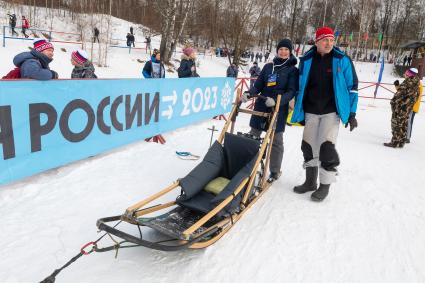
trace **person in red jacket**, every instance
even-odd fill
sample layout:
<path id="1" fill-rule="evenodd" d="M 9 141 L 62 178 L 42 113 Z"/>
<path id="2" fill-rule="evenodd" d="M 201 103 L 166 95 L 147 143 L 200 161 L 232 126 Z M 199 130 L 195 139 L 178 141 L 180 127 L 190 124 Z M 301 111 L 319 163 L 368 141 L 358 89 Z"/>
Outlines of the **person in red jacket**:
<path id="1" fill-rule="evenodd" d="M 29 29 L 30 26 L 28 20 L 24 17 L 26 16 L 22 16 L 22 31 L 23 35 L 27 38 L 30 37 L 26 34 L 26 30 Z"/>

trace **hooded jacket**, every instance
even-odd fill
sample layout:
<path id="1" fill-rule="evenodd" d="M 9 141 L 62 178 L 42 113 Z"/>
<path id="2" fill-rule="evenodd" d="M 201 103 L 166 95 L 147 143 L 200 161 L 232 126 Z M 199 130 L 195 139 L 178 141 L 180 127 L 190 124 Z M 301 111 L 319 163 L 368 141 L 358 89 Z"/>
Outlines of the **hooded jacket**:
<path id="1" fill-rule="evenodd" d="M 178 71 L 178 76 L 179 78 L 194 77 L 199 77 L 199 76 L 196 71 L 196 65 L 194 60 L 187 56 L 188 55 L 183 54 L 181 58 L 181 61 L 180 66 L 177 71 Z M 192 72 L 191 68 L 193 67 L 191 66 L 195 66 L 195 71 Z"/>
<path id="2" fill-rule="evenodd" d="M 20 68 L 21 78 L 24 78 L 40 80 L 49 80 L 54 78 L 54 74 L 49 67 L 49 63 L 53 61 L 42 53 L 37 51 L 33 49 L 31 52 L 24 52 L 19 54 L 14 57 L 13 62 L 15 66 Z"/>

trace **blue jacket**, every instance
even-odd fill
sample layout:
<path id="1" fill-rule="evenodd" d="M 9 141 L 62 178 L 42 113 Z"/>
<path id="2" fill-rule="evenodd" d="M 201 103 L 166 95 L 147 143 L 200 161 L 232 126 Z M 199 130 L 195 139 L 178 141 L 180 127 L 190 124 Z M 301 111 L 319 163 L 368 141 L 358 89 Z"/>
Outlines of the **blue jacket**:
<path id="1" fill-rule="evenodd" d="M 344 124 L 347 123 L 350 113 L 356 113 L 358 98 L 358 81 L 354 66 L 350 58 L 338 48 L 334 47 L 332 51 L 332 57 L 333 86 L 335 97 L 335 101 L 338 114 L 341 120 Z M 317 47 L 313 47 L 300 59 L 299 72 L 300 70 L 299 81 L 299 90 L 296 99 L 291 121 L 293 123 L 305 121 L 305 115 L 303 107 L 303 99 L 305 90 L 308 83 L 309 75 L 313 57 L 317 51 Z"/>
<path id="2" fill-rule="evenodd" d="M 150 61 L 146 62 L 142 72 L 143 77 L 146 78 L 152 78 L 153 68 L 152 63 L 160 64 L 160 71 L 161 75 L 160 76 L 161 78 L 165 78 L 165 68 L 161 61 L 157 61 L 155 57 L 155 56 L 152 55 Z"/>
<path id="3" fill-rule="evenodd" d="M 53 73 L 49 68 L 49 64 L 52 60 L 42 53 L 35 50 L 30 51 L 32 52 L 24 52 L 19 54 L 14 57 L 13 62 L 15 66 L 20 68 L 21 78 L 26 78 L 40 80 L 49 80 L 53 78 Z"/>
<path id="4" fill-rule="evenodd" d="M 274 58 L 272 63 L 267 63 L 263 68 L 254 85 L 249 91 L 252 96 L 261 93 L 262 96 L 270 97 L 276 100 L 278 94 L 282 95 L 280 108 L 276 128 L 276 132 L 283 132 L 285 128 L 288 111 L 288 103 L 295 95 L 298 88 L 298 70 L 295 66 L 298 60 L 291 54 L 290 58 L 284 62 L 283 59 L 278 58 Z M 253 115 L 250 121 L 250 126 L 258 130 L 267 130 L 266 123 L 266 118 Z M 262 112 L 270 113 L 272 109 L 266 106 L 264 99 L 256 99 L 254 110 Z M 277 76 L 275 86 L 267 86 L 268 79 L 271 74 L 276 74 Z"/>

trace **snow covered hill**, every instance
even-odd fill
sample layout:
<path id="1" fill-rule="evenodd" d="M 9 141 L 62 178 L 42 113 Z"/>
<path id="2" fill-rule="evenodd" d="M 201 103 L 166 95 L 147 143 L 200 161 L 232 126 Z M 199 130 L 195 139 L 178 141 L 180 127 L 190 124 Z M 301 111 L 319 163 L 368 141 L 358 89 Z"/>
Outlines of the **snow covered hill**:
<path id="1" fill-rule="evenodd" d="M 116 260 L 113 252 L 84 256 L 59 274 L 56 282 L 259 282 L 419 282 L 425 282 L 425 198 L 423 166 L 425 155 L 425 116 L 423 112 L 416 115 L 411 144 L 402 149 L 385 148 L 382 144 L 390 139 L 390 110 L 388 101 L 360 98 L 358 110 L 359 127 L 352 132 L 341 126 L 337 147 L 341 158 L 338 181 L 331 189 L 329 197 L 322 204 L 309 201 L 309 194 L 299 195 L 293 193 L 292 188 L 303 181 L 302 154 L 300 150 L 302 127 L 288 127 L 285 133 L 285 151 L 282 176 L 271 188 L 220 241 L 207 249 L 169 253 L 139 248 L 120 250 Z M 0 241 L 2 245 L 0 261 L 0 283 L 39 282 L 75 255 L 84 244 L 98 238 L 95 223 L 98 218 L 120 214 L 130 205 L 156 192 L 191 170 L 198 162 L 181 160 L 175 156 L 175 151 L 190 151 L 195 154 L 203 155 L 209 147 L 210 126 L 222 127 L 224 121 L 210 120 L 164 134 L 167 144 L 161 145 L 142 141 L 113 151 L 52 170 L 0 188 Z M 110 68 L 98 68 L 98 76 L 110 78 L 140 78 L 142 65 L 137 59 L 147 59 L 146 54 L 117 49 L 111 51 Z M 11 62 L 14 55 L 27 49 L 29 42 L 9 41 L 6 48 L 0 48 L 0 75 L 12 68 Z M 52 69 L 58 70 L 61 77 L 69 78 L 71 70 L 69 60 L 71 45 L 58 45 Z M 227 66 L 225 59 L 206 57 L 200 59 L 200 76 L 214 76 L 223 75 Z M 361 81 L 376 81 L 379 65 L 363 63 L 355 65 Z M 131 24 L 115 18 L 117 35 L 126 31 Z M 241 117 L 237 129 L 243 131 L 248 131 L 249 117 Z M 395 79 L 388 67 L 382 81 L 391 82 Z M 99 245 L 110 245 L 112 241 L 105 237 Z M 63 23 L 63 29 L 72 31 L 71 24 Z"/>

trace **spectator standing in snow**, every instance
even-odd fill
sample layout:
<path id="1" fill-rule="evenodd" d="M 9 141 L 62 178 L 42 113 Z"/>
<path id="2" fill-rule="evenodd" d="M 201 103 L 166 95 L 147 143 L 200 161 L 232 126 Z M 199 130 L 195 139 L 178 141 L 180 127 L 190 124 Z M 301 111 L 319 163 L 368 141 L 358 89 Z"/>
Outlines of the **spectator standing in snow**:
<path id="1" fill-rule="evenodd" d="M 43 39 L 36 39 L 33 44 L 34 48 L 29 52 L 24 52 L 19 54 L 14 57 L 13 62 L 15 66 L 20 68 L 21 78 L 26 78 L 30 79 L 43 80 L 58 79 L 58 73 L 52 70 L 50 70 L 49 65 L 52 62 L 54 54 L 54 48 L 52 44 Z"/>
<path id="2" fill-rule="evenodd" d="M 270 53 L 271 52 L 267 51 L 264 56 L 264 60 L 265 58 L 264 62 L 267 62 L 269 57 Z"/>
<path id="3" fill-rule="evenodd" d="M 239 69 L 238 70 L 238 66 L 233 62 L 232 63 L 227 69 L 226 74 L 227 77 L 232 77 L 237 78 Z"/>
<path id="4" fill-rule="evenodd" d="M 408 138 L 407 134 L 408 128 L 409 117 L 413 109 L 415 103 L 419 97 L 420 93 L 420 81 L 418 75 L 418 70 L 415 68 L 409 68 L 404 74 L 405 79 L 402 84 L 397 87 L 397 91 L 391 100 L 392 117 L 391 120 L 392 137 L 391 142 L 385 143 L 384 142 L 384 146 L 395 148 L 402 148 L 406 142 Z"/>
<path id="5" fill-rule="evenodd" d="M 411 66 L 412 57 L 410 54 L 409 57 L 407 59 L 408 66 Z"/>
<path id="6" fill-rule="evenodd" d="M 405 66 L 406 65 L 408 56 L 406 54 L 405 57 L 403 59 L 403 66 Z"/>
<path id="7" fill-rule="evenodd" d="M 145 38 L 146 42 L 145 40 L 146 44 L 146 52 L 148 49 L 150 53 L 151 49 L 151 38 L 150 36 L 146 36 Z"/>
<path id="8" fill-rule="evenodd" d="M 74 67 L 71 74 L 71 78 L 76 79 L 83 79 L 85 78 L 90 79 L 94 79 L 98 77 L 95 74 L 95 69 L 92 63 L 88 58 L 88 54 L 83 50 L 78 50 L 71 53 L 71 63 Z"/>
<path id="9" fill-rule="evenodd" d="M 199 77 L 196 70 L 196 64 L 195 62 L 196 58 L 196 54 L 193 48 L 191 47 L 187 47 L 183 49 L 183 53 L 181 59 L 180 66 L 177 71 L 178 71 L 178 77 L 180 78 L 193 77 Z"/>
<path id="10" fill-rule="evenodd" d="M 255 111 L 271 113 L 276 103 L 277 95 L 281 95 L 280 109 L 278 115 L 270 159 L 270 175 L 267 182 L 272 182 L 278 179 L 281 173 L 281 166 L 284 152 L 283 141 L 283 133 L 285 129 L 286 121 L 288 113 L 288 103 L 295 95 L 298 89 L 298 70 L 295 66 L 298 61 L 292 53 L 293 50 L 292 43 L 289 39 L 283 39 L 278 44 L 276 48 L 277 55 L 271 63 L 267 63 L 263 68 L 258 78 L 255 82 L 253 87 L 248 91 L 244 92 L 241 98 L 241 102 L 247 102 L 250 96 L 257 96 L 259 93 L 267 99 L 256 99 L 254 109 Z M 266 131 L 268 126 L 266 118 L 253 115 L 250 120 L 251 134 L 258 137 L 261 135 L 262 131 Z"/>
<path id="11" fill-rule="evenodd" d="M 131 26 L 130 28 L 130 32 L 133 36 L 133 27 Z"/>
<path id="12" fill-rule="evenodd" d="M 134 48 L 135 46 L 135 38 L 133 34 L 129 33 L 128 32 L 126 37 L 127 39 L 127 46 L 130 47 L 133 45 Z"/>
<path id="13" fill-rule="evenodd" d="M 259 54 L 259 62 L 262 62 L 263 55 L 261 51 Z"/>
<path id="14" fill-rule="evenodd" d="M 328 27 L 322 27 L 316 30 L 315 44 L 301 59 L 299 64 L 300 74 L 300 85 L 291 121 L 292 123 L 305 122 L 301 148 L 304 158 L 304 168 L 306 168 L 306 179 L 304 184 L 294 187 L 294 191 L 299 194 L 314 191 L 311 196 L 312 201 L 322 201 L 327 197 L 330 185 L 336 181 L 337 167 L 340 163 L 339 157 L 335 147 L 338 135 L 340 120 L 346 127 L 350 126 L 350 131 L 357 127 L 356 115 L 358 96 L 357 90 L 358 81 L 354 66 L 350 58 L 338 48 L 334 46 L 335 39 L 333 30 Z M 319 173 L 320 185 L 317 189 L 317 179 Z"/>
<path id="15" fill-rule="evenodd" d="M 256 62 L 254 62 L 252 67 L 249 69 L 250 77 L 250 88 L 252 88 L 256 80 L 260 74 L 261 73 L 261 69 L 258 67 L 258 63 Z"/>
<path id="16" fill-rule="evenodd" d="M 250 56 L 251 61 L 252 63 L 254 59 L 254 55 L 255 56 L 253 51 L 251 51 Z"/>
<path id="17" fill-rule="evenodd" d="M 99 44 L 100 42 L 99 37 L 100 33 L 99 29 L 96 27 L 94 27 L 94 32 L 93 43 L 97 42 L 96 41 L 96 39 Z"/>
<path id="18" fill-rule="evenodd" d="M 24 17 L 26 16 L 22 16 L 22 32 L 26 39 L 27 38 L 30 37 L 26 34 L 26 30 L 29 29 L 30 26 L 28 20 Z"/>
<path id="19" fill-rule="evenodd" d="M 9 17 L 9 24 L 11 29 L 12 35 L 12 36 L 14 35 L 18 36 L 18 34 L 15 30 L 17 19 L 15 14 L 7 14 Z"/>
<path id="20" fill-rule="evenodd" d="M 144 78 L 165 78 L 165 68 L 161 61 L 161 56 L 159 50 L 155 49 L 154 50 L 151 57 L 151 58 L 152 59 L 147 62 L 146 62 L 142 72 Z"/>

